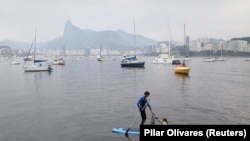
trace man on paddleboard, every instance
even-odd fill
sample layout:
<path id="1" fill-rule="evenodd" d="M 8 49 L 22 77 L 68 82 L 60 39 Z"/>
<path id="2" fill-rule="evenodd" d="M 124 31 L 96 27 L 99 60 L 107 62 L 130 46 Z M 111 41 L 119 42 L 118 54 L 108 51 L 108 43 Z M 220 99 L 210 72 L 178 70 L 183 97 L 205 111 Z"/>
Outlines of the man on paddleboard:
<path id="1" fill-rule="evenodd" d="M 148 103 L 147 98 L 148 96 L 149 98 L 150 93 L 149 91 L 145 91 L 143 96 L 140 97 L 137 103 L 137 108 L 138 106 L 140 113 L 141 111 L 141 120 L 142 118 L 141 123 L 141 125 L 144 125 L 145 122 L 147 117 L 146 118 L 146 114 L 145 110 L 147 106 L 148 106 L 151 112 L 152 112 L 151 105 Z"/>

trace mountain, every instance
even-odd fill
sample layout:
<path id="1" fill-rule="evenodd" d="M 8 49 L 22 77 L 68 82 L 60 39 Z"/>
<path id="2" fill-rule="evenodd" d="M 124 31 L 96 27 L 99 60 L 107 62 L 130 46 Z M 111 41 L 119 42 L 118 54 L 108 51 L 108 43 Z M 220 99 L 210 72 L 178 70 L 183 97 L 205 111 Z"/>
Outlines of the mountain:
<path id="1" fill-rule="evenodd" d="M 49 49 L 53 49 L 58 48 L 63 44 L 65 47 L 65 49 L 72 50 L 72 49 L 76 50 L 80 50 L 88 47 L 93 48 L 99 48 L 101 44 L 104 50 L 105 49 L 119 49 L 130 48 L 134 47 L 134 35 L 126 32 L 122 30 L 112 31 L 113 30 L 96 31 L 89 29 L 81 29 L 78 27 L 74 25 L 69 21 L 67 21 L 65 25 L 64 32 L 62 36 L 63 37 L 58 37 L 45 42 L 39 43 L 37 43 L 37 48 Z M 8 40 L 4 40 L 6 41 L 0 41 L 0 45 L 4 45 L 9 46 L 12 48 L 21 49 L 28 49 L 31 43 L 26 43 L 16 42 Z M 147 46 L 154 44 L 156 44 L 156 41 L 152 40 L 141 35 L 136 35 L 136 47 L 140 47 Z"/>
<path id="2" fill-rule="evenodd" d="M 16 42 L 9 40 L 4 40 L 0 42 L 0 45 L 5 46 L 9 46 L 9 47 L 18 49 L 25 48 L 29 48 L 30 44 L 29 43 L 21 42 Z"/>
<path id="3" fill-rule="evenodd" d="M 134 35 L 128 33 L 122 30 L 115 31 L 109 30 L 99 31 L 99 32 L 92 30 L 89 29 L 83 30 L 75 26 L 69 21 L 67 21 L 65 27 L 63 37 L 64 44 L 67 48 L 76 49 L 89 47 L 94 48 L 99 48 L 100 44 L 103 48 L 114 49 L 129 48 L 134 46 Z M 145 46 L 149 45 L 156 44 L 156 41 L 147 38 L 141 35 L 136 35 L 137 43 L 138 46 Z"/>
<path id="4" fill-rule="evenodd" d="M 69 21 L 67 21 L 65 27 L 63 37 L 63 42 L 66 48 L 69 49 L 77 49 L 89 47 L 94 48 L 99 48 L 101 44 L 103 48 L 116 48 L 117 46 L 121 47 L 125 47 L 126 45 L 124 44 L 126 44 L 122 38 L 114 32 L 110 30 L 101 31 L 99 32 L 92 30 L 89 29 L 83 30 L 75 26 Z"/>
<path id="5" fill-rule="evenodd" d="M 124 42 L 127 42 L 129 46 L 134 46 L 134 35 L 128 33 L 122 30 L 117 30 L 116 33 L 124 40 L 126 41 Z M 154 44 L 156 44 L 156 41 L 152 40 L 141 35 L 136 35 L 136 46 L 143 46 L 147 45 L 146 46 Z"/>

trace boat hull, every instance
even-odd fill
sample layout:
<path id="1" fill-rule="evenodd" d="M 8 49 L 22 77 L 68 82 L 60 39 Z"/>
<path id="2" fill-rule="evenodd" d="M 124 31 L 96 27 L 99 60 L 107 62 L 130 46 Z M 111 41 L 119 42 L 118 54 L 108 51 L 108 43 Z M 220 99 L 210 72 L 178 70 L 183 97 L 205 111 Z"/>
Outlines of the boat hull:
<path id="1" fill-rule="evenodd" d="M 215 58 L 207 58 L 203 61 L 208 62 L 215 62 L 216 61 Z"/>
<path id="2" fill-rule="evenodd" d="M 222 58 L 218 58 L 220 59 L 216 59 L 215 61 L 226 61 L 226 59 Z"/>
<path id="3" fill-rule="evenodd" d="M 250 61 L 250 58 L 246 58 L 245 61 Z"/>
<path id="4" fill-rule="evenodd" d="M 139 61 L 135 55 L 130 55 L 128 56 L 123 56 L 123 58 L 121 62 L 121 67 L 144 67 L 145 61 Z"/>
<path id="5" fill-rule="evenodd" d="M 145 62 L 129 62 L 127 63 L 121 63 L 121 67 L 144 67 Z"/>
<path id="6" fill-rule="evenodd" d="M 107 60 L 103 57 L 99 58 L 97 58 L 97 61 L 103 61 Z"/>
<path id="7" fill-rule="evenodd" d="M 18 62 L 11 62 L 10 65 L 20 65 L 20 63 Z"/>
<path id="8" fill-rule="evenodd" d="M 58 65 L 65 65 L 65 61 L 60 61 L 59 60 Z"/>
<path id="9" fill-rule="evenodd" d="M 215 61 L 226 61 L 227 59 L 228 58 L 218 57 L 220 58 L 216 58 Z"/>
<path id="10" fill-rule="evenodd" d="M 52 70 L 51 66 L 26 66 L 25 68 L 24 66 L 25 72 L 33 72 L 46 71 L 52 71 Z"/>
<path id="11" fill-rule="evenodd" d="M 65 65 L 65 61 L 54 61 L 53 60 L 52 65 Z"/>
<path id="12" fill-rule="evenodd" d="M 189 74 L 190 68 L 189 66 L 183 67 L 178 66 L 178 67 L 175 68 L 175 73 L 184 74 Z"/>
<path id="13" fill-rule="evenodd" d="M 155 64 L 171 64 L 172 62 L 172 60 L 170 59 L 169 59 L 158 58 L 154 59 L 152 63 Z"/>
<path id="14" fill-rule="evenodd" d="M 156 58 L 151 62 L 154 64 L 169 64 L 176 65 L 181 64 L 181 60 L 179 58 L 175 58 L 175 57 L 170 58 L 167 56 L 160 56 Z"/>

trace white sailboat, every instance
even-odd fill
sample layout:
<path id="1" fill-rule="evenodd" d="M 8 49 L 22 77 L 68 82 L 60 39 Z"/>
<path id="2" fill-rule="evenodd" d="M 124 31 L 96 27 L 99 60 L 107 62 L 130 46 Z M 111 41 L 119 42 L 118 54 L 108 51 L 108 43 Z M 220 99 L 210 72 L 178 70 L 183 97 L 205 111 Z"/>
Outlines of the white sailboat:
<path id="1" fill-rule="evenodd" d="M 158 54 L 160 55 L 155 58 L 154 59 L 152 62 L 154 64 L 170 64 L 171 62 L 171 58 L 170 60 L 169 54 Z"/>
<path id="2" fill-rule="evenodd" d="M 215 62 L 215 58 L 211 56 L 211 47 L 210 49 L 210 56 L 204 59 L 206 60 L 203 61 L 208 62 Z"/>
<path id="3" fill-rule="evenodd" d="M 52 69 L 51 65 L 47 62 L 49 60 L 36 60 L 35 58 L 36 54 L 35 56 L 36 52 L 36 33 L 35 31 L 35 36 L 30 48 L 28 55 L 29 57 L 32 47 L 34 48 L 34 54 L 33 58 L 34 58 L 33 64 L 26 66 L 26 64 L 27 60 L 25 60 L 23 67 L 25 71 L 26 72 L 30 72 L 45 71 L 52 71 Z M 34 47 L 33 45 L 34 43 Z"/>
<path id="4" fill-rule="evenodd" d="M 96 57 L 98 62 L 99 61 L 105 61 L 106 60 L 105 57 L 102 56 L 102 46 L 100 44 L 100 52 Z"/>
<path id="5" fill-rule="evenodd" d="M 53 60 L 52 65 L 65 65 L 65 60 L 62 58 L 55 58 L 57 59 Z"/>
<path id="6" fill-rule="evenodd" d="M 64 46 L 62 46 L 63 48 L 62 53 L 63 51 L 63 57 L 57 57 L 57 56 L 56 54 L 56 59 L 53 60 L 52 65 L 65 65 L 65 59 L 64 61 L 65 55 L 65 51 Z"/>
<path id="7" fill-rule="evenodd" d="M 160 55 L 155 58 L 154 59 L 152 62 L 154 64 L 173 64 L 173 65 L 177 64 L 181 64 L 181 62 L 178 56 L 173 56 L 175 55 L 170 56 L 169 54 L 165 54 L 161 53 L 163 54 L 158 54 Z"/>
<path id="8" fill-rule="evenodd" d="M 228 59 L 222 56 L 222 54 L 223 47 L 222 45 L 221 53 L 220 57 L 216 57 L 215 60 L 218 61 L 226 61 Z"/>
<path id="9" fill-rule="evenodd" d="M 186 61 L 191 61 L 192 60 L 189 56 L 185 56 L 184 59 Z"/>
<path id="10" fill-rule="evenodd" d="M 250 57 L 249 56 L 244 59 L 246 61 L 250 61 Z M 246 56 L 245 53 L 245 47 L 244 50 L 244 56 Z"/>
<path id="11" fill-rule="evenodd" d="M 250 58 L 246 58 L 245 61 L 250 61 Z"/>
<path id="12" fill-rule="evenodd" d="M 20 62 L 15 61 L 13 61 L 9 63 L 11 64 L 9 65 L 20 65 Z"/>
<path id="13" fill-rule="evenodd" d="M 10 65 L 20 65 L 20 61 L 19 63 L 18 58 L 17 56 L 13 56 L 11 60 L 12 60 L 10 63 Z"/>
<path id="14" fill-rule="evenodd" d="M 172 57 L 170 52 L 171 50 L 171 42 L 169 38 L 168 47 L 168 53 L 163 53 L 159 54 L 159 56 L 155 58 L 154 59 L 152 62 L 154 64 L 175 64 L 173 65 L 177 64 L 181 64 L 180 58 L 177 56 L 172 55 Z M 167 24 L 169 25 L 169 31 L 170 37 L 171 39 L 170 25 L 171 24 Z"/>

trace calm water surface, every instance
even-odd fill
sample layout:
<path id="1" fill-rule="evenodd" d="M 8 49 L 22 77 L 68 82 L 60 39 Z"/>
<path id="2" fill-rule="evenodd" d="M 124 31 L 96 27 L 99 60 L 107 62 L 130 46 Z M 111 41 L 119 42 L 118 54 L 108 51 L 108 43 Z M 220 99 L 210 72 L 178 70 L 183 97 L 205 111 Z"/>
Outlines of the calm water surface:
<path id="1" fill-rule="evenodd" d="M 7 141 L 11 141 L 15 140 L 22 141 L 102 141 L 122 141 L 128 140 L 124 135 L 116 134 L 111 132 L 112 128 L 117 127 L 122 127 L 127 129 L 133 121 L 138 113 L 136 105 L 137 99 L 147 90 L 151 92 L 150 101 L 154 112 L 161 118 L 167 117 L 169 124 L 250 124 L 250 86 L 250 63 L 241 58 L 230 58 L 230 60 L 223 62 L 204 62 L 204 58 L 192 58 L 192 61 L 186 62 L 192 67 L 189 76 L 178 75 L 174 73 L 172 65 L 164 64 L 152 64 L 153 57 L 141 57 L 140 59 L 146 61 L 145 68 L 120 68 L 120 56 L 114 62 L 109 56 L 105 62 L 92 61 L 87 58 L 83 58 L 78 61 L 67 61 L 66 66 L 54 66 L 54 71 L 50 73 L 46 72 L 29 72 L 25 73 L 21 65 L 11 66 L 8 61 L 0 61 L 0 68 L 0 140 Z M 139 128 L 140 118 L 131 126 L 134 128 Z M 132 140 L 138 140 L 138 136 L 132 136 Z M 149 118 L 151 113 L 147 112 Z"/>

